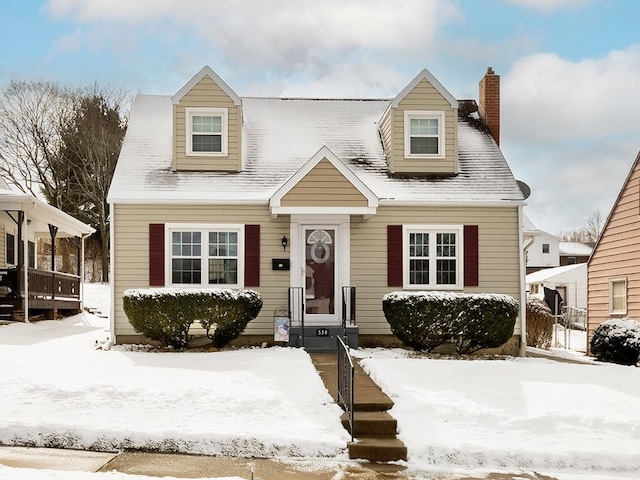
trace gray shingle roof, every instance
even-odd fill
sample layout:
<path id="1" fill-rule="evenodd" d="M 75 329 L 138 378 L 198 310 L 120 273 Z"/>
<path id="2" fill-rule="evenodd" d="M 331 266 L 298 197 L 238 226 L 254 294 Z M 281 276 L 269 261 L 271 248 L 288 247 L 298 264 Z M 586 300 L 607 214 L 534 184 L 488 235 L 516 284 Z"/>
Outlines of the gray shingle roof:
<path id="1" fill-rule="evenodd" d="M 460 116 L 458 122 L 459 150 L 459 174 L 451 177 L 429 178 L 424 177 L 402 178 L 389 176 L 377 124 L 391 100 L 339 100 L 243 98 L 243 171 L 239 173 L 207 172 L 175 172 L 171 170 L 172 156 L 172 105 L 170 96 L 139 95 L 136 99 L 109 195 L 110 201 L 117 203 L 267 203 L 270 196 L 324 145 L 357 174 L 381 200 L 388 199 L 403 202 L 482 202 L 523 201 L 523 196 L 500 150 L 490 135 L 481 128 L 476 128 L 477 120 Z"/>

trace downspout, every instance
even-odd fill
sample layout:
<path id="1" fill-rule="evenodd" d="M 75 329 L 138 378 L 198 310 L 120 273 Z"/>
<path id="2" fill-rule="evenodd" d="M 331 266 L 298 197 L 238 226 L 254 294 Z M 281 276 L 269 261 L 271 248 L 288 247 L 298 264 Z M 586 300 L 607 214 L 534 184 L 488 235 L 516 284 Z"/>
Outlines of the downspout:
<path id="1" fill-rule="evenodd" d="M 522 248 L 519 248 L 520 278 L 520 307 L 521 333 L 519 355 L 521 357 L 525 357 L 527 344 L 526 341 L 526 328 L 527 324 L 526 313 L 526 253 L 533 243 L 533 237 L 526 245 L 524 244 L 523 225 L 523 206 L 519 206 L 518 209 L 519 235 L 519 244 Z"/>
<path id="2" fill-rule="evenodd" d="M 113 202 L 109 202 L 109 206 L 110 218 L 111 219 L 109 231 L 109 238 L 110 246 L 109 251 L 110 255 L 109 264 L 110 271 L 108 273 L 110 280 L 110 295 L 111 299 L 110 312 L 110 332 L 111 340 L 114 344 L 118 342 L 115 333 L 115 283 L 116 279 L 115 272 L 115 265 L 114 256 L 115 243 L 114 239 L 115 235 L 115 206 Z M 104 277 L 104 271 L 103 273 L 103 279 Z"/>
<path id="3" fill-rule="evenodd" d="M 78 271 L 80 278 L 80 308 L 81 312 L 84 311 L 84 291 L 85 269 L 85 240 L 87 234 L 81 233 L 80 240 L 81 240 L 80 249 L 80 262 L 78 266 Z"/>

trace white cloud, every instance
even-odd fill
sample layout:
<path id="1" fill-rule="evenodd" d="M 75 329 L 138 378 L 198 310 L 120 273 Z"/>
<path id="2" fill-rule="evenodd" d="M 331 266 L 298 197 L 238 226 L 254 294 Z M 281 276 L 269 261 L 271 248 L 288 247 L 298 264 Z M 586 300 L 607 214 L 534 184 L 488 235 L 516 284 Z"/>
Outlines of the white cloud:
<path id="1" fill-rule="evenodd" d="M 590 4 L 594 0 L 506 0 L 506 2 L 511 4 L 533 9 L 543 13 L 550 13 L 561 10 L 574 9 L 581 8 Z"/>
<path id="2" fill-rule="evenodd" d="M 420 52 L 431 43 L 438 25 L 457 16 L 458 12 L 452 0 L 429 1 L 409 0 L 398 2 L 391 0 L 325 0 L 321 2 L 301 2 L 297 0 L 236 0 L 232 2 L 211 2 L 207 0 L 187 0 L 180 2 L 167 0 L 96 0 L 49 0 L 47 12 L 56 19 L 67 19 L 86 24 L 111 24 L 118 29 L 159 22 L 169 28 L 188 29 L 213 48 L 222 49 L 228 62 L 235 63 L 252 62 L 258 66 L 271 66 L 287 68 L 311 64 L 321 67 L 335 54 L 348 55 L 364 47 L 390 52 Z"/>
<path id="3" fill-rule="evenodd" d="M 637 135 L 640 130 L 637 122 L 638 108 L 640 101 L 640 43 L 621 51 L 613 51 L 601 58 L 571 62 L 553 54 L 539 54 L 525 57 L 514 63 L 510 71 L 503 77 L 502 92 L 503 132 L 514 140 L 535 145 L 564 143 L 584 139 L 609 139 L 613 136 Z"/>

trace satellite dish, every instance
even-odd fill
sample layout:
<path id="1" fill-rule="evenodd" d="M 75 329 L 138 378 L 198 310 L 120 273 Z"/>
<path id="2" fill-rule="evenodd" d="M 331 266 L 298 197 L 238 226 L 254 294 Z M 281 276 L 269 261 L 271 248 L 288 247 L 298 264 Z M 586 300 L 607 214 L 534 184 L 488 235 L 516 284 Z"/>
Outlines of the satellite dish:
<path id="1" fill-rule="evenodd" d="M 528 199 L 531 194 L 531 189 L 525 182 L 518 180 L 516 180 L 519 187 L 523 195 L 525 200 Z"/>

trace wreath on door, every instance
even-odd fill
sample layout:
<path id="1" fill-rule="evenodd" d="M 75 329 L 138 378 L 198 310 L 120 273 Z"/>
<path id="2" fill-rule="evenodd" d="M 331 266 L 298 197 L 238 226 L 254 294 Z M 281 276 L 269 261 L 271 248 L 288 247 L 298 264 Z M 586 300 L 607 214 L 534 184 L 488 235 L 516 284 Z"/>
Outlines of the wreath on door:
<path id="1" fill-rule="evenodd" d="M 311 247 L 310 256 L 316 263 L 320 264 L 325 263 L 329 260 L 330 256 L 330 250 L 326 243 L 321 240 L 317 240 Z"/>

